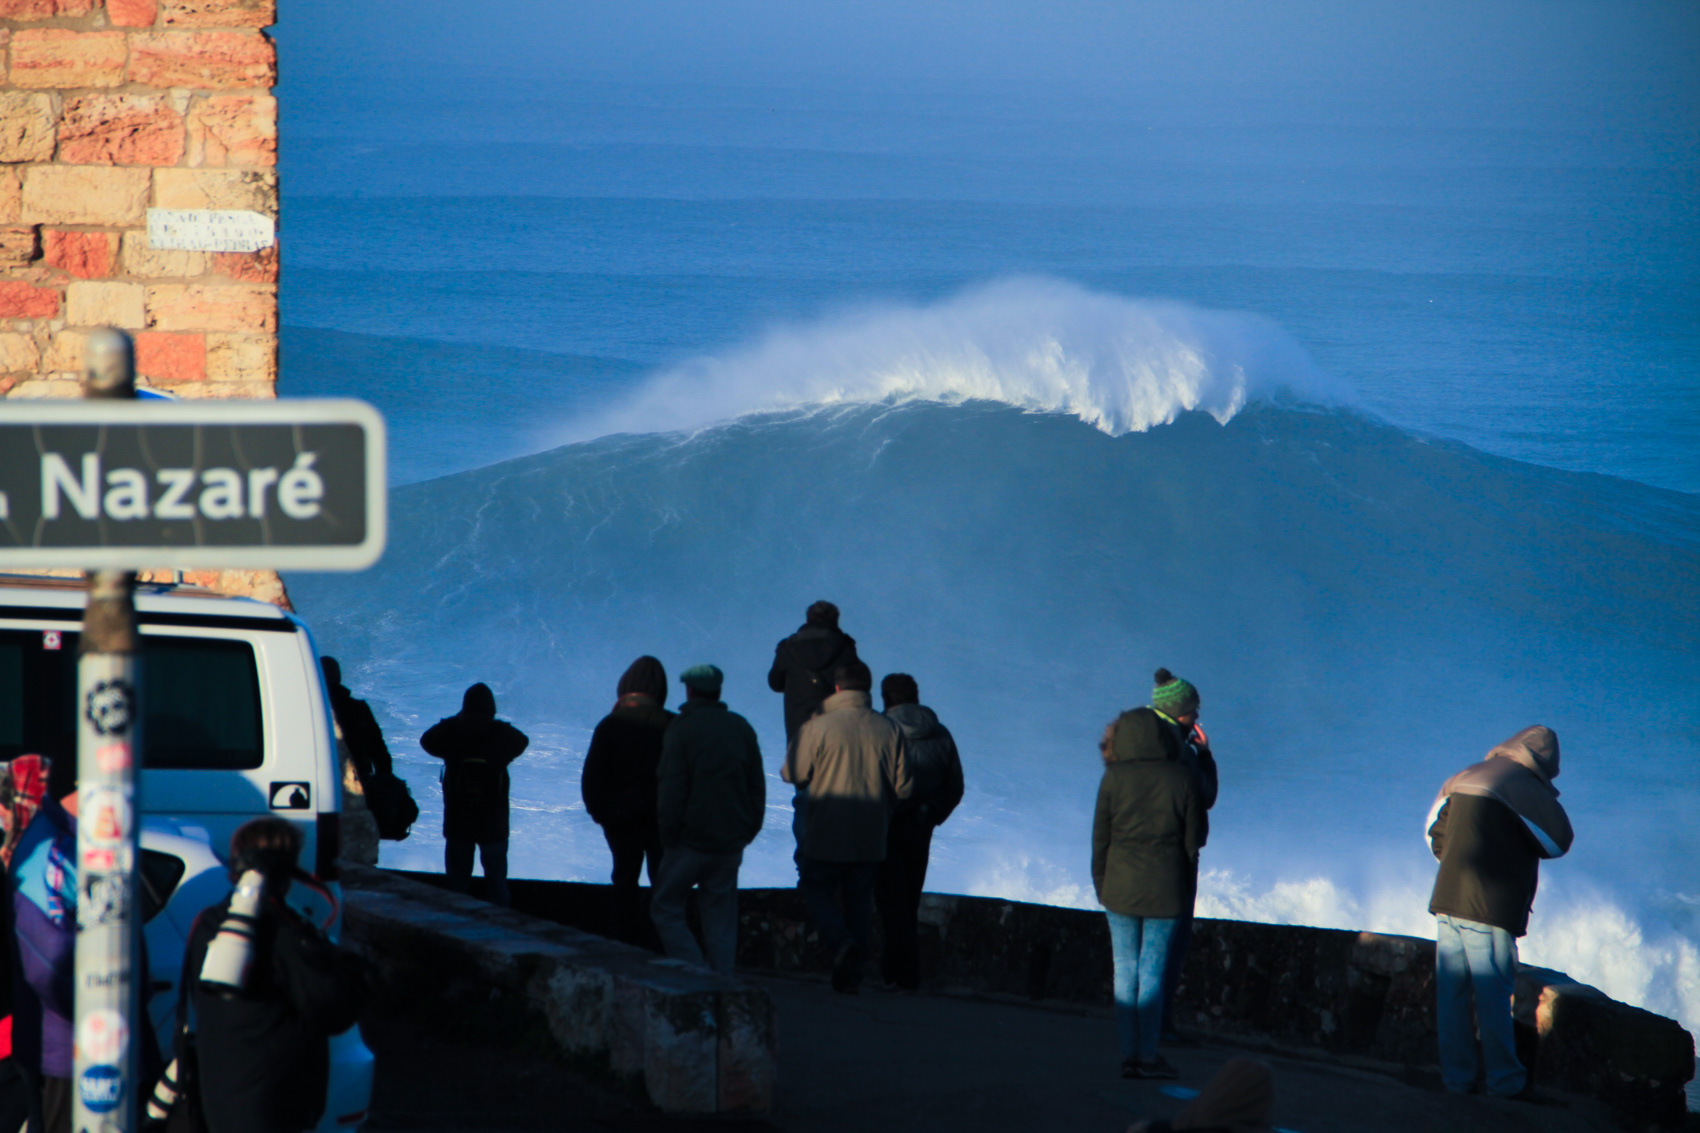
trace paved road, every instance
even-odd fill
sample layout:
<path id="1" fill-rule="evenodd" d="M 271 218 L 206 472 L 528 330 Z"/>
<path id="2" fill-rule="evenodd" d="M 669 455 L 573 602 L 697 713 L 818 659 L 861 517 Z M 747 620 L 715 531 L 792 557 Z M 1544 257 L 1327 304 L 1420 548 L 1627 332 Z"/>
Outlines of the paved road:
<path id="1" fill-rule="evenodd" d="M 721 1133 L 912 1133 L 1069 1131 L 1073 1133 L 1119 1133 L 1139 1117 L 1170 1117 L 1186 1103 L 1164 1093 L 1161 1084 L 1120 1080 L 1112 1021 L 1107 1012 L 1058 1009 L 980 999 L 868 992 L 856 997 L 835 996 L 825 984 L 801 979 L 764 978 L 780 1013 L 780 1099 L 770 1119 L 735 1122 L 667 1119 L 653 1113 L 614 1084 L 554 1059 L 541 1035 L 513 1035 L 471 1007 L 450 1020 L 426 1016 L 370 1020 L 365 1032 L 379 1059 L 373 1129 L 414 1133 L 516 1133 L 535 1130 L 713 1131 Z M 1276 1067 L 1278 1127 L 1298 1133 L 1603 1133 L 1616 1128 L 1595 1103 L 1577 1100 L 1545 1106 L 1446 1095 L 1417 1075 L 1407 1080 L 1315 1062 L 1263 1055 Z M 1233 1047 L 1209 1045 L 1170 1053 L 1184 1074 L 1177 1086 L 1198 1089 L 1226 1059 L 1246 1053 Z"/>

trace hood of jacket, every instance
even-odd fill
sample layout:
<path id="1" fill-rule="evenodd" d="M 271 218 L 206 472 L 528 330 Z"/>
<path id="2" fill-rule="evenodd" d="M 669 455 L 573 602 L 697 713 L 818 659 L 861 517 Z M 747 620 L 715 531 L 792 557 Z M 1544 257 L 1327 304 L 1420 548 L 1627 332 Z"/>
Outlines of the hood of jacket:
<path id="1" fill-rule="evenodd" d="M 1488 752 L 1486 759 L 1510 759 L 1531 771 L 1549 783 L 1558 776 L 1560 769 L 1560 752 L 1558 738 L 1553 730 L 1545 726 L 1535 725 L 1523 729 Z"/>
<path id="2" fill-rule="evenodd" d="M 496 703 L 492 690 L 484 683 L 475 683 L 464 692 L 461 716 L 474 719 L 493 720 L 496 714 Z"/>
<path id="3" fill-rule="evenodd" d="M 1126 712 L 1113 723 L 1104 756 L 1105 763 L 1160 761 L 1175 759 L 1178 755 L 1176 741 L 1171 727 L 1150 707 L 1141 707 Z"/>
<path id="4" fill-rule="evenodd" d="M 805 625 L 787 640 L 790 648 L 790 660 L 799 667 L 819 672 L 830 678 L 832 673 L 823 671 L 855 644 L 854 639 L 837 628 Z"/>
<path id="5" fill-rule="evenodd" d="M 898 724 L 908 741 L 913 743 L 926 741 L 942 734 L 943 728 L 933 710 L 920 704 L 903 704 L 889 707 L 884 714 Z"/>

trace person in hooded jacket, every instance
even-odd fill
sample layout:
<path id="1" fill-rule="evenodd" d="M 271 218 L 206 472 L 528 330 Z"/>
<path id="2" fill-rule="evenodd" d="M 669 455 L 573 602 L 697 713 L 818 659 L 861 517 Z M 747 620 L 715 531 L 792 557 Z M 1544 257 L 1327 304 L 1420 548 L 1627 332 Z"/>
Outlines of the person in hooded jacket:
<path id="1" fill-rule="evenodd" d="M 1196 778 L 1180 760 L 1174 733 L 1152 708 L 1127 711 L 1107 728 L 1099 749 L 1106 765 L 1098 792 L 1092 840 L 1092 874 L 1098 899 L 1106 910 L 1112 944 L 1114 999 L 1123 1078 L 1175 1078 L 1178 1072 L 1158 1052 L 1167 954 L 1175 923 L 1189 903 L 1199 850 L 1209 834 L 1206 812 Z"/>
<path id="2" fill-rule="evenodd" d="M 247 822 L 232 835 L 229 871 L 233 882 L 252 869 L 264 876 L 263 899 L 252 931 L 251 958 L 240 989 L 201 982 L 207 951 L 230 912 L 231 897 L 201 912 L 191 929 L 183 968 L 189 987 L 198 1074 L 199 1102 L 209 1133 L 300 1133 L 317 1125 L 324 1109 L 329 1078 L 329 1037 L 353 1027 L 368 995 L 364 971 L 357 957 L 336 947 L 312 924 L 285 903 L 303 841 L 300 830 L 287 820 L 268 816 Z"/>
<path id="3" fill-rule="evenodd" d="M 919 987 L 918 906 L 924 888 L 933 831 L 947 819 L 962 799 L 964 788 L 962 766 L 953 737 L 931 709 L 920 704 L 917 681 L 907 673 L 887 674 L 880 684 L 885 715 L 898 724 L 906 740 L 912 787 L 910 797 L 899 805 L 888 826 L 886 856 L 879 869 L 875 887 L 875 899 L 883 930 L 882 974 L 885 982 L 909 991 Z"/>
<path id="4" fill-rule="evenodd" d="M 662 755 L 664 736 L 675 716 L 664 707 L 667 690 L 666 672 L 660 660 L 646 655 L 633 662 L 618 681 L 616 705 L 594 730 L 582 769 L 581 790 L 587 813 L 602 829 L 612 857 L 613 934 L 616 938 L 638 944 L 646 935 L 639 881 L 647 858 L 649 884 L 655 886 L 659 877 L 663 850 L 657 818 L 657 771 Z"/>
<path id="5" fill-rule="evenodd" d="M 426 753 L 443 760 L 445 871 L 450 889 L 465 893 L 470 885 L 475 847 L 482 863 L 488 899 L 495 904 L 508 906 L 507 861 L 509 830 L 509 764 L 526 750 L 530 740 L 524 733 L 496 716 L 496 700 L 488 686 L 479 682 L 465 690 L 461 712 L 436 723 L 421 736 L 420 745 Z"/>
<path id="6" fill-rule="evenodd" d="M 855 640 L 839 629 L 839 610 L 833 603 L 819 599 L 806 609 L 805 622 L 798 631 L 778 643 L 768 677 L 769 689 L 784 696 L 784 720 L 788 755 L 795 747 L 802 724 L 820 712 L 826 699 L 835 693 L 833 674 L 841 667 L 859 663 Z M 808 791 L 805 785 L 794 790 L 793 807 L 794 860 L 801 876 L 804 856 L 803 849 L 806 833 Z"/>
<path id="7" fill-rule="evenodd" d="M 35 813 L 14 848 L 9 870 L 11 927 L 16 959 L 13 968 L 12 1058 L 28 1074 L 46 1133 L 67 1133 L 71 1128 L 76 919 L 77 913 L 77 795 L 74 785 L 60 801 L 48 793 L 39 797 Z"/>
<path id="8" fill-rule="evenodd" d="M 1535 724 L 1491 749 L 1486 758 L 1446 780 L 1430 809 L 1426 825 L 1429 847 L 1440 864 L 1429 907 L 1437 922 L 1437 1023 L 1443 1083 L 1453 1093 L 1473 1090 L 1479 1065 L 1485 1064 L 1485 1092 L 1498 1096 L 1529 1098 L 1529 1079 L 1515 1049 L 1512 1008 L 1517 962 L 1515 940 L 1525 934 L 1537 886 L 1540 860 L 1561 857 L 1572 847 L 1573 829 L 1552 782 L 1559 773 L 1559 742 L 1552 729 Z M 1478 1062 L 1476 1036 L 1479 1027 L 1481 1058 Z"/>
<path id="9" fill-rule="evenodd" d="M 1151 707 L 1174 735 L 1178 757 L 1194 776 L 1206 811 L 1212 809 L 1218 797 L 1218 771 L 1208 739 L 1199 723 L 1201 700 L 1197 689 L 1191 682 L 1175 676 L 1168 668 L 1159 668 L 1154 675 Z M 1180 1034 L 1173 1022 L 1173 1006 L 1192 936 L 1197 884 L 1197 865 L 1195 861 L 1191 879 L 1191 895 L 1185 903 L 1171 939 L 1165 978 L 1161 1041 L 1168 1045 L 1196 1046 L 1197 1042 Z"/>
<path id="10" fill-rule="evenodd" d="M 394 775 L 392 755 L 368 702 L 355 696 L 343 682 L 340 664 L 334 656 L 322 656 L 320 662 L 334 716 L 369 810 L 383 839 L 404 840 L 418 815 L 418 808 L 404 782 Z"/>

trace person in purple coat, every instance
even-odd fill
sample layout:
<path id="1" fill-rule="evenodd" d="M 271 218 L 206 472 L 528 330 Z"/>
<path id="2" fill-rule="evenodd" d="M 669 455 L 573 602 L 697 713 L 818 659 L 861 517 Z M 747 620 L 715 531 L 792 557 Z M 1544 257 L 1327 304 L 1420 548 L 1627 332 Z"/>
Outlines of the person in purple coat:
<path id="1" fill-rule="evenodd" d="M 39 1088 L 43 1124 L 48 1133 L 68 1133 L 71 1127 L 75 953 L 77 899 L 75 790 L 71 791 L 62 802 L 46 796 L 15 847 L 9 872 L 11 910 L 17 958 L 13 971 L 13 1056 Z"/>

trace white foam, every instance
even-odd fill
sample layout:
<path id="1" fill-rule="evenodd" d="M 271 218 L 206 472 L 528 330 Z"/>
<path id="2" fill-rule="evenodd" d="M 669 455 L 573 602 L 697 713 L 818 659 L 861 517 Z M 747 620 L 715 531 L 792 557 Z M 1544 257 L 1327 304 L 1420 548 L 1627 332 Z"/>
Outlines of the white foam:
<path id="1" fill-rule="evenodd" d="M 619 432 L 683 432 L 744 414 L 876 402 L 992 400 L 1029 410 L 1071 414 L 1113 436 L 1170 422 L 1182 411 L 1202 410 L 1225 424 L 1251 400 L 1282 398 L 1329 405 L 1350 404 L 1356 399 L 1344 384 L 1320 372 L 1289 333 L 1264 317 L 1096 292 L 1057 280 L 1022 278 L 984 285 L 931 305 L 870 308 L 768 333 L 749 345 L 660 372 L 615 407 L 571 424 L 561 443 Z"/>

